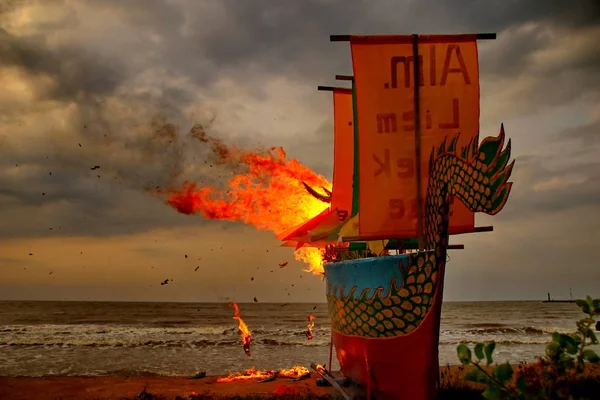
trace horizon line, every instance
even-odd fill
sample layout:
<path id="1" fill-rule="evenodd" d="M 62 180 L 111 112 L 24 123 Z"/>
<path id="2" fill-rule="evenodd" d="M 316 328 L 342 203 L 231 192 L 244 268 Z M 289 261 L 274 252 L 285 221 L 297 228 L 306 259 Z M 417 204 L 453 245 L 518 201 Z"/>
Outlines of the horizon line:
<path id="1" fill-rule="evenodd" d="M 62 300 L 46 299 L 42 300 L 38 299 L 0 299 L 0 302 L 77 302 L 100 303 L 166 303 L 189 304 L 228 304 L 232 303 L 243 304 L 312 304 L 327 304 L 327 302 L 315 302 L 299 301 L 295 302 L 287 301 L 274 302 L 234 301 L 168 301 L 146 300 L 68 300 L 66 299 Z M 444 300 L 443 303 L 460 303 L 493 302 L 542 302 L 546 299 L 522 300 L 513 300 L 505 299 L 503 300 L 454 300 L 448 301 Z"/>

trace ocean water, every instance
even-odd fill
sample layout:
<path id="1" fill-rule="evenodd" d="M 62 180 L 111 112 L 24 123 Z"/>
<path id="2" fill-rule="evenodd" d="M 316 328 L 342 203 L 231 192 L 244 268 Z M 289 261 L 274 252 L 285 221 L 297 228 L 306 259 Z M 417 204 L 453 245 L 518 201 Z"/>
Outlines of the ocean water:
<path id="1" fill-rule="evenodd" d="M 241 315 L 252 333 L 251 357 L 245 356 L 232 309 L 225 304 L 199 303 L 50 302 L 0 301 L 0 376 L 84 375 L 93 376 L 110 375 L 133 376 L 170 375 L 180 376 L 191 375 L 201 369 L 210 374 L 223 374 L 255 367 L 262 369 L 288 368 L 294 365 L 309 366 L 311 362 L 328 363 L 330 331 L 325 304 L 240 304 Z M 467 302 L 443 304 L 440 345 L 440 364 L 457 364 L 456 347 L 460 342 L 497 341 L 496 361 L 531 361 L 542 354 L 552 332 L 574 332 L 575 322 L 583 316 L 575 304 L 546 304 L 539 302 Z M 307 340 L 305 333 L 308 315 L 316 316 L 313 340 Z M 333 368 L 338 368 L 334 353 Z"/>

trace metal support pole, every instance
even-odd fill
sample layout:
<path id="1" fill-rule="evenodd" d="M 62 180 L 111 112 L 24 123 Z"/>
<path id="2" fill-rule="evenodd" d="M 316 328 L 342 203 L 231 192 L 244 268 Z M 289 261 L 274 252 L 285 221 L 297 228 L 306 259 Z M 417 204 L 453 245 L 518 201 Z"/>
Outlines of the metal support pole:
<path id="1" fill-rule="evenodd" d="M 333 336 L 331 332 L 330 335 L 330 342 L 329 357 L 329 361 L 328 366 L 329 374 L 332 375 L 332 359 L 333 341 Z"/>

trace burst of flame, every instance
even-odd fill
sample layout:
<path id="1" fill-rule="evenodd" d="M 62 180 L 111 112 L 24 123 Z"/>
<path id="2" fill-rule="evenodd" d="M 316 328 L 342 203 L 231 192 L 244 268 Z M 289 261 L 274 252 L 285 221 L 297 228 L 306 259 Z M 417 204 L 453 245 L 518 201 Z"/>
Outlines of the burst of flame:
<path id="1" fill-rule="evenodd" d="M 217 379 L 217 382 L 231 382 L 240 380 L 263 379 L 273 376 L 292 378 L 296 378 L 310 373 L 307 368 L 300 366 L 295 366 L 289 369 L 282 369 L 278 371 L 268 370 L 258 370 L 254 368 L 248 369 L 242 373 L 238 372 L 229 375 L 225 377 L 221 377 Z"/>
<path id="2" fill-rule="evenodd" d="M 304 271 L 310 272 L 316 275 L 320 275 L 324 274 L 323 260 L 322 250 L 315 248 L 306 247 L 298 249 L 294 254 L 296 260 L 302 261 L 308 264 L 308 268 Z M 317 215 L 318 213 L 314 214 Z"/>
<path id="3" fill-rule="evenodd" d="M 248 356 L 250 356 L 250 351 L 251 333 L 249 329 L 245 323 L 242 319 L 240 315 L 239 307 L 238 307 L 237 303 L 232 303 L 231 307 L 232 306 L 235 310 L 233 318 L 239 321 L 239 329 L 242 340 L 243 349 Z"/>
<path id="4" fill-rule="evenodd" d="M 218 220 L 239 221 L 252 225 L 261 230 L 268 230 L 278 233 L 312 218 L 324 210 L 327 206 L 306 192 L 302 181 L 313 187 L 323 187 L 331 191 L 332 184 L 324 177 L 314 172 L 294 159 L 287 159 L 285 151 L 280 147 L 274 147 L 265 151 L 252 151 L 225 145 L 221 140 L 208 136 L 203 128 L 197 124 L 190 132 L 190 136 L 208 145 L 218 160 L 214 164 L 230 168 L 235 172 L 228 182 L 226 189 L 218 189 L 212 186 L 199 187 L 196 183 L 186 181 L 178 188 L 159 190 L 159 194 L 166 196 L 165 201 L 184 215 L 199 214 L 205 218 Z M 295 252 L 295 258 L 308 264 L 307 271 L 317 274 L 323 274 L 322 256 L 321 250 L 314 248 L 301 248 Z"/>
<path id="5" fill-rule="evenodd" d="M 274 374 L 274 371 L 265 371 L 257 370 L 254 368 L 250 368 L 242 373 L 238 372 L 233 374 L 231 374 L 225 377 L 221 377 L 217 378 L 217 382 L 231 382 L 239 380 L 262 379 L 270 376 Z"/>
<path id="6" fill-rule="evenodd" d="M 293 366 L 292 368 L 288 369 L 282 369 L 278 371 L 278 376 L 280 376 L 290 378 L 296 378 L 300 376 L 304 375 L 310 372 L 307 368 L 300 366 Z"/>
<path id="7" fill-rule="evenodd" d="M 323 374 L 327 373 L 327 371 L 324 365 L 317 364 L 316 366 L 316 370 L 321 374 Z"/>
<path id="8" fill-rule="evenodd" d="M 308 316 L 309 323 L 307 326 L 308 330 L 306 331 L 306 335 L 308 340 L 312 340 L 313 336 L 312 329 L 314 328 L 315 322 L 315 317 L 311 315 Z"/>

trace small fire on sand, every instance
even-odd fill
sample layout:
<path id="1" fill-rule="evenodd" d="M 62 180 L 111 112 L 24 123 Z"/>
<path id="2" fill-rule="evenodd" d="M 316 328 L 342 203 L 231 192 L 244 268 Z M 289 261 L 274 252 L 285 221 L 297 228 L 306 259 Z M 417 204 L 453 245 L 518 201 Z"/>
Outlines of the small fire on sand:
<path id="1" fill-rule="evenodd" d="M 307 326 L 308 330 L 306 331 L 305 332 L 306 335 L 308 340 L 312 340 L 313 339 L 313 335 L 312 330 L 314 328 L 315 322 L 315 317 L 311 315 L 308 316 L 309 323 Z"/>
<path id="2" fill-rule="evenodd" d="M 227 145 L 219 139 L 209 136 L 201 125 L 195 125 L 187 135 L 207 145 L 215 159 L 214 166 L 229 170 L 231 175 L 227 182 L 226 187 L 200 186 L 194 182 L 185 181 L 178 187 L 172 186 L 167 189 L 157 189 L 156 193 L 169 205 L 181 213 L 188 215 L 199 215 L 205 218 L 215 220 L 239 221 L 261 230 L 268 230 L 278 234 L 314 217 L 323 211 L 327 206 L 306 191 L 303 182 L 312 187 L 321 187 L 331 191 L 332 185 L 326 178 L 303 165 L 295 159 L 288 159 L 282 147 L 274 147 L 264 150 L 249 150 Z M 321 250 L 315 248 L 301 248 L 295 251 L 295 258 L 308 264 L 306 271 L 318 275 L 324 273 Z"/>
<path id="3" fill-rule="evenodd" d="M 239 331 L 242 338 L 243 349 L 246 355 L 250 356 L 251 333 L 245 322 L 241 319 L 239 308 L 236 302 L 231 304 L 235 311 L 233 318 L 239 321 Z"/>
<path id="4" fill-rule="evenodd" d="M 307 368 L 300 366 L 294 366 L 289 369 L 282 369 L 278 371 L 272 370 L 258 370 L 254 368 L 248 369 L 242 373 L 238 372 L 229 375 L 225 377 L 221 377 L 217 379 L 217 382 L 230 382 L 242 380 L 248 380 L 257 379 L 255 380 L 275 379 L 278 377 L 289 378 L 298 380 L 310 377 L 310 372 Z"/>

